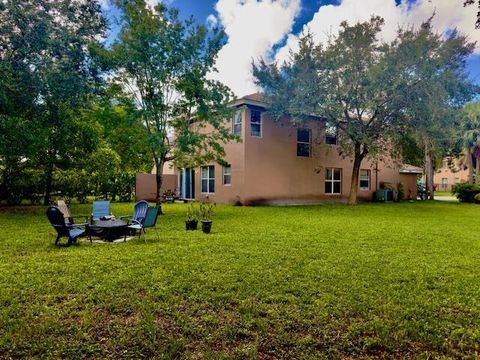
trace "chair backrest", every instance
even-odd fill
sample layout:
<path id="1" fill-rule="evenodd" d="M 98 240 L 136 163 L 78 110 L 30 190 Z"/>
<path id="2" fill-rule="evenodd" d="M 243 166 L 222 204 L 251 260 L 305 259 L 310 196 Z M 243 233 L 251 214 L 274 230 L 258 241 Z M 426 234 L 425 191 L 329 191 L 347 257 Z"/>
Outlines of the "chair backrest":
<path id="1" fill-rule="evenodd" d="M 108 216 L 111 215 L 110 208 L 110 201 L 94 201 L 93 203 L 92 218 L 95 219 L 99 219 L 104 216 Z"/>
<path id="2" fill-rule="evenodd" d="M 58 200 L 57 203 L 57 207 L 63 214 L 64 218 L 68 220 L 71 218 L 71 214 L 69 209 L 64 200 Z"/>
<path id="3" fill-rule="evenodd" d="M 145 218 L 143 225 L 144 228 L 153 227 L 157 224 L 156 223 L 159 213 L 160 208 L 157 206 L 158 207 L 153 207 L 149 206 L 147 209 L 146 215 Z"/>
<path id="4" fill-rule="evenodd" d="M 47 209 L 47 210 L 46 214 L 48 219 L 51 224 L 56 230 L 58 234 L 63 235 L 68 233 L 68 227 L 66 226 L 65 219 L 63 213 L 56 207 L 52 206 Z"/>
<path id="5" fill-rule="evenodd" d="M 147 211 L 148 207 L 148 202 L 144 200 L 137 202 L 134 207 L 134 211 L 133 220 L 140 221 L 138 222 L 143 222 L 146 216 Z"/>

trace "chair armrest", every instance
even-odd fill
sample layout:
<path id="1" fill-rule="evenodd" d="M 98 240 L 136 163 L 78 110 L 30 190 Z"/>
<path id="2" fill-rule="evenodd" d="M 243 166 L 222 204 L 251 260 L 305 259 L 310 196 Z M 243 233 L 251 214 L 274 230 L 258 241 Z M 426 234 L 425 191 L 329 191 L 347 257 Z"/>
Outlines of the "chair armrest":
<path id="1" fill-rule="evenodd" d="M 84 227 L 83 228 L 87 226 L 88 225 L 90 224 L 87 223 L 82 223 L 78 224 L 73 224 L 68 226 L 69 229 L 76 228 L 80 228 Z"/>

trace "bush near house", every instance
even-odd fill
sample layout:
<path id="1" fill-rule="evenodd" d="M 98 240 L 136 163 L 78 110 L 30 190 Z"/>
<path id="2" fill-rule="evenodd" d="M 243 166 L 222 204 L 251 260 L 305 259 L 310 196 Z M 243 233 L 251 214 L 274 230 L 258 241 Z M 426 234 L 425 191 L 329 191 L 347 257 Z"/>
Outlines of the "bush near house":
<path id="1" fill-rule="evenodd" d="M 459 183 L 452 186 L 452 194 L 456 196 L 461 202 L 467 202 L 469 203 L 480 202 L 480 199 L 476 196 L 480 194 L 480 184 Z"/>

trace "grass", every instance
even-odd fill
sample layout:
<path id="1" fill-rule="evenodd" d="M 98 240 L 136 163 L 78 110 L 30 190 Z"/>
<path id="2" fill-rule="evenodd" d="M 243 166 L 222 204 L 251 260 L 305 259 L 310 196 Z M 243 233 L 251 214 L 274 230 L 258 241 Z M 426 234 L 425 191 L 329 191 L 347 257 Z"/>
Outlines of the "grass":
<path id="1" fill-rule="evenodd" d="M 447 191 L 435 191 L 434 194 L 434 196 L 444 197 L 447 196 L 449 197 L 454 196 L 451 192 Z"/>
<path id="2" fill-rule="evenodd" d="M 480 351 L 480 237 L 471 219 L 478 218 L 480 207 L 471 204 L 418 202 L 417 203 L 307 206 L 303 207 L 216 207 L 212 235 L 184 231 L 185 205 L 165 205 L 165 215 L 159 219 L 160 241 L 150 231 L 147 244 L 137 240 L 116 244 L 82 244 L 68 248 L 52 246 L 53 234 L 41 207 L 3 208 L 0 214 L 0 358 L 122 358 L 286 359 L 329 358 L 478 358 Z M 114 214 L 129 214 L 131 204 L 113 204 Z M 73 214 L 88 214 L 89 206 L 73 206 Z"/>

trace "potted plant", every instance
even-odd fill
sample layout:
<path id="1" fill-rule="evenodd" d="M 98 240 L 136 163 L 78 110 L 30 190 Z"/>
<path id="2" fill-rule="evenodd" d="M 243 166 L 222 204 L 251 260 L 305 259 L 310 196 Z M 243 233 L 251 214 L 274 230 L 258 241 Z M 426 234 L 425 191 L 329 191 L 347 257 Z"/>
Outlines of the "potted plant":
<path id="1" fill-rule="evenodd" d="M 206 234 L 210 233 L 211 231 L 212 223 L 213 207 L 216 205 L 208 202 L 202 202 L 200 205 L 200 210 L 202 227 L 202 231 Z"/>
<path id="2" fill-rule="evenodd" d="M 186 219 L 185 224 L 187 232 L 189 230 L 197 230 L 198 223 L 199 211 L 196 206 L 193 202 L 188 205 Z"/>

